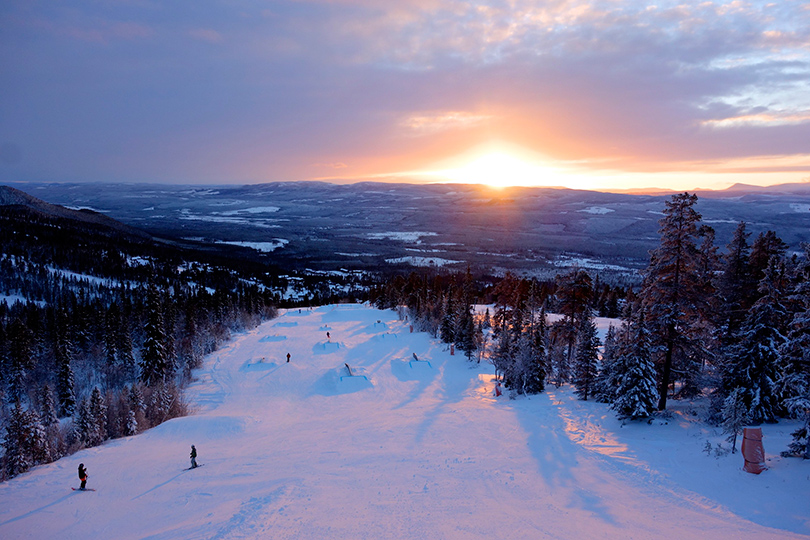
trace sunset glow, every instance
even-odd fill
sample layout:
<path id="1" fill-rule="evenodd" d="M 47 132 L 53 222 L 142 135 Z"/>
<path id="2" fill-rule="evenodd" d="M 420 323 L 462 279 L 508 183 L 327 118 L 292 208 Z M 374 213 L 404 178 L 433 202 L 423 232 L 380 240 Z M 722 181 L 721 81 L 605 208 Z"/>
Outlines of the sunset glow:
<path id="1" fill-rule="evenodd" d="M 191 21 L 182 3 L 159 3 L 160 17 L 151 3 L 110 3 L 100 11 L 96 2 L 44 3 L 10 0 L 0 14 L 5 55 L 0 82 L 0 180 L 244 183 L 309 180 L 337 181 L 471 182 L 494 186 L 558 186 L 595 189 L 724 187 L 739 182 L 763 185 L 810 180 L 810 40 L 810 12 L 804 2 L 589 2 L 407 0 L 387 3 L 356 0 L 293 2 L 244 0 L 237 10 L 226 3 L 200 2 Z M 507 141 L 520 148 L 481 148 L 494 140 Z"/>

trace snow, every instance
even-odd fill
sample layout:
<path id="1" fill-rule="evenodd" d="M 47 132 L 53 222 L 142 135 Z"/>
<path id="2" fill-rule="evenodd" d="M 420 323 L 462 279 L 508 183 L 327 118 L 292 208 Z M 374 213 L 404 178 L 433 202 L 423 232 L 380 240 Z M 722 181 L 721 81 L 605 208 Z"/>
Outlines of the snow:
<path id="1" fill-rule="evenodd" d="M 631 270 L 624 266 L 605 263 L 600 262 L 594 259 L 583 257 L 574 257 L 565 255 L 561 255 L 551 263 L 557 267 L 570 267 L 585 268 L 597 270 L 606 270 L 623 271 L 627 272 Z"/>
<path id="2" fill-rule="evenodd" d="M 0 303 L 4 303 L 10 307 L 17 303 L 25 304 L 31 301 L 25 297 L 17 294 L 7 295 L 0 292 Z M 33 301 L 33 302 L 41 307 L 43 307 L 47 304 L 43 301 Z"/>
<path id="3" fill-rule="evenodd" d="M 260 207 L 254 207 L 242 209 L 226 211 L 222 212 L 212 212 L 223 216 L 231 216 L 241 214 L 253 214 L 272 213 L 277 212 L 281 209 L 276 206 L 264 206 Z"/>
<path id="4" fill-rule="evenodd" d="M 743 473 L 741 455 L 708 456 L 702 451 L 706 441 L 723 440 L 686 410 L 674 410 L 670 420 L 622 426 L 605 404 L 577 401 L 566 387 L 514 400 L 493 397 L 493 366 L 469 363 L 426 334 L 413 332 L 394 313 L 351 304 L 289 311 L 247 333 L 236 336 L 227 347 L 207 357 L 187 395 L 194 415 L 171 420 L 145 433 L 83 451 L 0 484 L 0 538 L 121 539 L 234 538 L 315 539 L 488 539 L 497 538 L 562 539 L 790 539 L 810 536 L 807 495 L 810 484 L 810 463 L 778 456 L 794 423 L 763 426 L 769 470 L 758 476 Z M 87 465 L 92 492 L 72 492 L 79 462 Z M 202 469 L 187 471 L 190 445 L 196 444 Z M 348 363 L 357 377 L 350 377 L 343 363 Z M 411 362 L 413 353 L 426 362 Z"/>
<path id="5" fill-rule="evenodd" d="M 810 205 L 806 204 L 794 203 L 790 205 L 790 206 L 793 211 L 797 213 L 806 213 L 810 212 Z"/>
<path id="6" fill-rule="evenodd" d="M 614 212 L 614 210 L 606 207 L 591 206 L 586 208 L 578 211 L 581 212 L 596 215 L 603 215 L 609 213 Z"/>
<path id="7" fill-rule="evenodd" d="M 406 263 L 411 265 L 420 267 L 441 266 L 460 263 L 461 261 L 433 257 L 403 256 L 405 257 L 386 259 L 386 262 L 390 264 L 397 264 Z"/>
<path id="8" fill-rule="evenodd" d="M 411 242 L 420 243 L 423 236 L 437 236 L 437 233 L 431 232 L 423 232 L 411 231 L 409 232 L 392 232 L 368 233 L 366 236 L 371 239 L 375 239 L 384 240 L 384 239 L 397 240 L 405 242 Z"/>
<path id="9" fill-rule="evenodd" d="M 271 252 L 288 244 L 289 240 L 279 238 L 275 238 L 270 242 L 254 242 L 232 241 L 219 241 L 215 243 L 232 245 L 251 248 L 260 252 Z"/>

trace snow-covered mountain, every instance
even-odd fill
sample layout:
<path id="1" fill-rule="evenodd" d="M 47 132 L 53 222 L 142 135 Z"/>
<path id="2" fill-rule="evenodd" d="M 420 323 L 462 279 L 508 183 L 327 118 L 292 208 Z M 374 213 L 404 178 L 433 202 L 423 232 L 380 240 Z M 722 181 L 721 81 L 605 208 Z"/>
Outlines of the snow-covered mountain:
<path id="1" fill-rule="evenodd" d="M 360 539 L 580 538 L 767 539 L 806 538 L 810 533 L 807 509 L 809 463 L 780 457 L 795 423 L 763 426 L 769 470 L 756 477 L 742 471 L 742 456 L 703 452 L 707 445 L 715 448 L 724 437 L 701 423 L 688 407 L 674 410 L 671 419 L 622 426 L 604 404 L 577 401 L 566 388 L 515 400 L 493 396 L 493 366 L 470 363 L 424 333 L 411 333 L 408 321 L 398 321 L 395 314 L 357 305 L 341 305 L 289 311 L 236 338 L 226 347 L 206 358 L 187 394 L 193 415 L 169 421 L 141 435 L 120 439 L 83 451 L 0 484 L 0 538 L 229 539 L 233 538 Z M 78 463 L 85 463 L 93 492 L 76 492 Z M 195 443 L 203 468 L 187 470 L 190 445 Z"/>

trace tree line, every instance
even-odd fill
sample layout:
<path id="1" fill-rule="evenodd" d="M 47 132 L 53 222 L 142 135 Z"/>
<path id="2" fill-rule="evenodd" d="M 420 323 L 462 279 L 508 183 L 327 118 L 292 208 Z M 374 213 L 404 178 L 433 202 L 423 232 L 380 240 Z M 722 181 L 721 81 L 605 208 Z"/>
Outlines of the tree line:
<path id="1" fill-rule="evenodd" d="M 804 253 L 792 253 L 774 231 L 764 231 L 752 240 L 746 223 L 740 222 L 723 252 L 715 244 L 715 234 L 696 211 L 697 195 L 682 192 L 667 201 L 660 224 L 660 244 L 651 254 L 640 285 L 626 290 L 603 285 L 584 269 L 576 268 L 546 282 L 508 275 L 489 284 L 466 275 L 397 277 L 371 291 L 377 307 L 403 309 L 418 327 L 463 350 L 469 359 L 484 353 L 511 394 L 543 392 L 546 384 L 571 384 L 581 399 L 593 399 L 610 404 L 620 418 L 630 420 L 646 419 L 667 408 L 668 400 L 706 396 L 710 402 L 707 421 L 723 427 L 733 442 L 743 425 L 797 418 L 803 420 L 785 454 L 810 457 L 810 246 L 804 246 Z M 603 343 L 598 339 L 594 316 L 619 316 L 619 323 L 608 330 Z M 493 312 L 473 313 L 474 303 L 493 305 Z"/>
<path id="2" fill-rule="evenodd" d="M 38 465 L 115 437 L 132 435 L 186 411 L 181 389 L 204 355 L 216 349 L 234 331 L 249 328 L 274 315 L 278 296 L 256 278 L 273 278 L 257 273 L 255 265 L 218 259 L 205 260 L 206 253 L 181 249 L 141 234 L 131 234 L 109 226 L 40 213 L 30 207 L 2 206 L 0 212 L 0 335 L 0 436 L 2 440 L 0 479 L 12 477 Z"/>

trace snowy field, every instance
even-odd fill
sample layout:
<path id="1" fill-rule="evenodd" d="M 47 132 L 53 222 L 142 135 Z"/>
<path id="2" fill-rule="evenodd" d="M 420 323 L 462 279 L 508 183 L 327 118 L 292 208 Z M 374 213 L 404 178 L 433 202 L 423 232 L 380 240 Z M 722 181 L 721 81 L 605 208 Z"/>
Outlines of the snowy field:
<path id="1" fill-rule="evenodd" d="M 393 314 L 352 304 L 290 311 L 248 333 L 238 336 L 225 348 L 207 358 L 188 394 L 196 413 L 170 421 L 139 436 L 116 440 L 36 469 L 0 485 L 0 539 L 226 539 L 249 538 L 296 539 L 740 539 L 807 538 L 810 533 L 810 462 L 779 457 L 793 424 L 763 426 L 769 470 L 758 476 L 743 473 L 740 454 L 716 457 L 702 451 L 707 441 L 715 446 L 723 437 L 699 423 L 687 408 L 674 410 L 670 420 L 622 426 L 604 404 L 577 401 L 566 388 L 527 398 L 493 398 L 492 366 L 471 364 L 425 334 L 413 332 Z M 87 465 L 92 492 L 73 492 L 79 462 Z M 190 445 L 195 443 L 203 468 L 187 471 Z M 351 365 L 355 376 L 350 377 L 343 363 Z"/>

